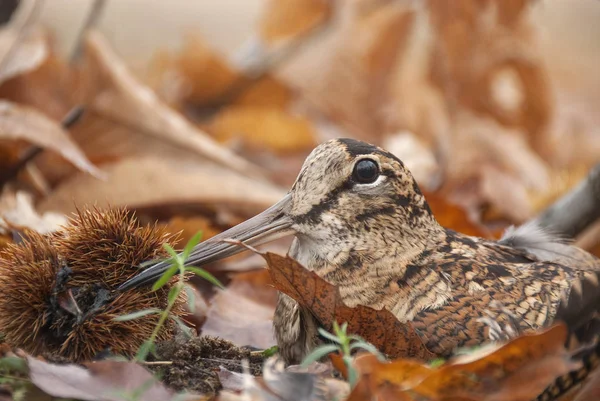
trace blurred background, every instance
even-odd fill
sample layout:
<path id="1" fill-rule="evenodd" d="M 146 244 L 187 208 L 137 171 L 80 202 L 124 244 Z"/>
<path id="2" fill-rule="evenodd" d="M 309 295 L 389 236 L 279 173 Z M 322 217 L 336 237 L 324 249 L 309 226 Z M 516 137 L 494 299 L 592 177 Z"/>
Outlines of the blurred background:
<path id="1" fill-rule="evenodd" d="M 595 0 L 551 1 L 503 0 L 413 1 L 397 0 L 274 0 L 166 1 L 1 0 L 0 9 L 5 22 L 0 33 L 0 222 L 2 241 L 11 243 L 15 229 L 28 228 L 43 232 L 56 230 L 75 209 L 92 205 L 130 208 L 144 222 L 157 222 L 187 239 L 202 229 L 205 239 L 262 211 L 282 197 L 293 182 L 305 157 L 320 142 L 335 137 L 355 137 L 384 147 L 402 159 L 416 177 L 441 224 L 469 234 L 495 238 L 509 225 L 525 222 L 576 185 L 600 159 L 600 2 Z M 243 255 L 210 268 L 230 286 L 213 299 L 204 290 L 197 316 L 205 332 L 264 348 L 273 344 L 270 323 L 275 294 L 258 258 Z M 600 255 L 600 226 L 593 227 L 576 240 L 579 245 Z M 79 106 L 85 112 L 74 124 L 64 120 Z M 269 247 L 285 253 L 288 241 Z"/>

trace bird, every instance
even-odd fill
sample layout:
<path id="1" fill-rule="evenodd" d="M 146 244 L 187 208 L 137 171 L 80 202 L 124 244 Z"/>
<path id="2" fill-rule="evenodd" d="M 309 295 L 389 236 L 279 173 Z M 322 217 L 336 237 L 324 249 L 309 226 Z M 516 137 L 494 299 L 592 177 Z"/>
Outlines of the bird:
<path id="1" fill-rule="evenodd" d="M 244 249 L 225 239 L 232 239 L 251 245 L 260 245 L 284 236 L 295 235 L 288 254 L 302 265 L 338 288 L 343 301 L 349 307 L 360 305 L 391 311 L 399 321 L 412 324 L 427 348 L 438 356 L 447 357 L 458 348 L 478 345 L 520 333 L 547 327 L 558 321 L 565 321 L 571 333 L 569 341 L 580 343 L 593 340 L 600 332 L 600 259 L 581 249 L 564 242 L 539 226 L 528 224 L 509 229 L 499 241 L 465 235 L 439 225 L 413 175 L 397 156 L 375 145 L 349 138 L 337 138 L 322 143 L 309 154 L 289 192 L 278 202 L 260 214 L 196 246 L 186 263 L 199 266 L 236 254 Z M 298 363 L 321 342 L 318 331 L 321 324 L 312 314 L 287 295 L 279 293 L 273 323 L 280 354 L 287 363 Z M 169 263 L 164 261 L 155 264 L 124 283 L 121 290 L 152 283 L 168 269 Z"/>

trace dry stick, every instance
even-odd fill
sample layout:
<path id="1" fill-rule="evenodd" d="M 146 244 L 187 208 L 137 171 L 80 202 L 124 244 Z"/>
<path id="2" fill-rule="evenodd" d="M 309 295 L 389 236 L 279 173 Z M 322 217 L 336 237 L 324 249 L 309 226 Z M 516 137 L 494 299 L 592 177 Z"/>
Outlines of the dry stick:
<path id="1" fill-rule="evenodd" d="M 596 221 L 600 218 L 600 162 L 590 172 L 584 181 L 545 210 L 532 221 L 537 225 L 548 230 L 554 234 L 567 238 L 574 238 L 580 234 Z"/>
<path id="2" fill-rule="evenodd" d="M 44 151 L 44 148 L 37 146 L 31 146 L 17 162 L 6 171 L 0 174 L 0 189 L 8 182 L 14 179 L 24 167 Z M 75 125 L 80 119 L 84 113 L 85 109 L 81 106 L 76 106 L 69 111 L 62 121 L 61 124 L 63 128 L 68 129 Z"/>
<path id="3" fill-rule="evenodd" d="M 71 54 L 70 59 L 70 63 L 73 64 L 77 63 L 80 59 L 82 54 L 82 43 L 86 33 L 89 29 L 96 26 L 100 17 L 101 16 L 107 2 L 106 0 L 95 0 L 92 5 L 85 21 L 82 27 L 79 31 L 76 42 Z"/>

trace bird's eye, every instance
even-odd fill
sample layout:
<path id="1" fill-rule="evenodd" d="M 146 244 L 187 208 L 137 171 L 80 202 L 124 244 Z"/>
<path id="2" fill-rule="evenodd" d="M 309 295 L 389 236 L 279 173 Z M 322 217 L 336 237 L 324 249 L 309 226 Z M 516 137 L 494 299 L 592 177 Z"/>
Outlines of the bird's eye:
<path id="1" fill-rule="evenodd" d="M 353 172 L 353 178 L 356 182 L 361 183 L 372 183 L 376 181 L 379 175 L 379 168 L 376 162 L 370 159 L 361 159 L 355 164 Z"/>

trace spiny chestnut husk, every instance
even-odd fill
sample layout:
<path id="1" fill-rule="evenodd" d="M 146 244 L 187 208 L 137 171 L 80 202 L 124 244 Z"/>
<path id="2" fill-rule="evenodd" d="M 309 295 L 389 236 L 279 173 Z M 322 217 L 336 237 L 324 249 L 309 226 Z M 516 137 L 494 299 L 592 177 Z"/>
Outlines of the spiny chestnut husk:
<path id="1" fill-rule="evenodd" d="M 63 358 L 73 362 L 89 360 L 105 351 L 128 356 L 134 355 L 142 343 L 149 338 L 160 316 L 153 314 L 129 321 L 114 321 L 115 317 L 150 308 L 164 309 L 167 305 L 167 294 L 174 280 L 154 293 L 149 287 L 120 292 L 115 291 L 116 287 L 136 274 L 142 262 L 168 256 L 161 245 L 174 239 L 156 226 L 142 227 L 133 216 L 122 209 L 102 211 L 95 209 L 78 213 L 61 232 L 47 235 L 30 232 L 22 243 L 10 245 L 0 252 L 0 331 L 9 345 L 23 349 L 31 354 Z M 171 336 L 174 326 L 170 323 L 158 334 L 158 340 L 165 340 Z M 178 316 L 184 316 L 183 296 L 171 311 Z"/>

